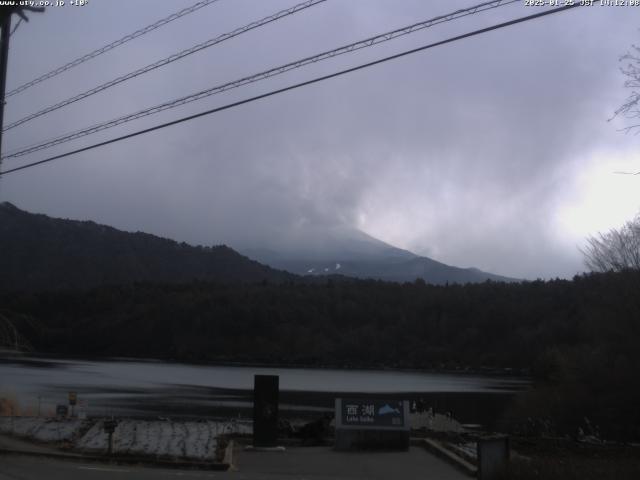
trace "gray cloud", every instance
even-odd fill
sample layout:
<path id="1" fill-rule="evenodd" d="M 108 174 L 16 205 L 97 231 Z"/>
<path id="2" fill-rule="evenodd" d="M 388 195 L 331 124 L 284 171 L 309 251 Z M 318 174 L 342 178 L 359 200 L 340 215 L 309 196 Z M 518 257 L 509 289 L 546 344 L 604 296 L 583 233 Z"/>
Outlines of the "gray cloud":
<path id="1" fill-rule="evenodd" d="M 617 58 L 638 37 L 633 8 L 591 7 L 561 14 L 456 43 L 135 139 L 3 178 L 0 184 L 0 197 L 28 209 L 64 217 L 87 218 L 130 230 L 144 230 L 195 243 L 225 243 L 239 247 L 293 245 L 303 229 L 354 225 L 386 241 L 448 263 L 528 278 L 571 275 L 582 268 L 576 245 L 581 239 L 558 234 L 553 218 L 577 185 L 575 179 L 595 150 L 615 156 L 623 144 L 638 141 L 621 135 L 605 120 L 624 96 Z M 14 148 L 329 48 L 475 3 L 467 1 L 360 1 L 330 2 L 229 42 L 50 115 L 7 134 L 6 148 Z M 8 103 L 7 118 L 11 120 L 137 67 L 289 5 L 283 1 L 222 1 L 85 65 Z M 115 0 L 64 11 L 53 9 L 17 30 L 12 48 L 10 87 L 178 9 L 178 2 L 126 2 L 128 14 L 119 22 Z M 258 93 L 534 11 L 517 5 L 447 24 L 408 37 L 167 112 L 87 139 L 80 145 Z M 51 150 L 65 152 L 69 145 Z"/>

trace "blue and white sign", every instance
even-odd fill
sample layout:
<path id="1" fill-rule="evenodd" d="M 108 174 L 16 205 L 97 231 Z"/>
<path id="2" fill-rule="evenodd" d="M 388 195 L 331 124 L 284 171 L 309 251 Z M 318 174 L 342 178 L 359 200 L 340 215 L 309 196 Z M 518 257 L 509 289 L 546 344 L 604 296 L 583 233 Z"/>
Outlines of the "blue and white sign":
<path id="1" fill-rule="evenodd" d="M 341 400 L 341 406 L 340 417 L 342 426 L 361 426 L 384 427 L 392 427 L 401 428 L 405 426 L 405 409 L 404 402 L 400 400 L 374 399 L 352 399 L 346 398 Z"/>

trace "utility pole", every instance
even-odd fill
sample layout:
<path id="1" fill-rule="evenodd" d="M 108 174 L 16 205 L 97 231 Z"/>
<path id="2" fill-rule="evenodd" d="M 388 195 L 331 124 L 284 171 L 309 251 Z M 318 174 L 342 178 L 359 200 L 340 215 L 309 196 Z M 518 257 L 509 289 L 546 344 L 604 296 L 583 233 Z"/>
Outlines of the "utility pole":
<path id="1" fill-rule="evenodd" d="M 0 43 L 0 156 L 2 152 L 2 130 L 4 126 L 4 116 L 5 98 L 6 80 L 9 46 L 12 10 L 2 11 L 2 17 Z M 1 165 L 1 158 L 0 160 L 0 167 Z"/>
<path id="2" fill-rule="evenodd" d="M 9 51 L 9 45 L 11 24 L 11 20 L 13 13 L 18 14 L 22 20 L 28 22 L 28 19 L 24 11 L 39 12 L 43 12 L 45 7 L 14 6 L 9 7 L 1 7 L 0 12 L 0 25 L 1 29 L 0 42 L 0 157 L 2 152 L 2 142 L 4 123 L 5 95 L 6 89 L 6 80 Z"/>

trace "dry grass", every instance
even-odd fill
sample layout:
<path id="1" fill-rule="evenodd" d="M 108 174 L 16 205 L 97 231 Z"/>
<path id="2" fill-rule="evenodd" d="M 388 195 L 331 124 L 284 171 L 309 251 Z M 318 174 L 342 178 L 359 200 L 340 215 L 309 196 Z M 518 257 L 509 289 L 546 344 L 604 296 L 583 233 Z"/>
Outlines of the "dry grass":
<path id="1" fill-rule="evenodd" d="M 640 461 L 631 459 L 575 458 L 535 458 L 527 460 L 515 459 L 511 462 L 509 478 L 513 480 L 532 480 L 537 479 L 556 480 L 636 480 L 640 478 Z"/>
<path id="2" fill-rule="evenodd" d="M 640 448 L 617 446 L 594 446 L 581 444 L 571 441 L 540 441 L 515 442 L 514 449 L 523 455 L 515 455 L 511 462 L 509 478 L 515 480 L 532 480 L 536 479 L 555 480 L 607 480 L 611 479 L 622 480 L 640 480 Z"/>
<path id="3" fill-rule="evenodd" d="M 38 416 L 38 411 L 37 400 L 36 400 L 28 405 L 24 405 L 19 402 L 14 394 L 7 392 L 0 392 L 0 416 L 23 416 L 27 417 L 32 416 Z M 49 417 L 55 416 L 55 409 L 45 405 L 41 405 L 40 410 L 40 416 Z"/>
<path id="4" fill-rule="evenodd" d="M 20 415 L 20 408 L 16 399 L 14 395 L 10 394 L 0 394 L 0 416 L 15 416 Z"/>

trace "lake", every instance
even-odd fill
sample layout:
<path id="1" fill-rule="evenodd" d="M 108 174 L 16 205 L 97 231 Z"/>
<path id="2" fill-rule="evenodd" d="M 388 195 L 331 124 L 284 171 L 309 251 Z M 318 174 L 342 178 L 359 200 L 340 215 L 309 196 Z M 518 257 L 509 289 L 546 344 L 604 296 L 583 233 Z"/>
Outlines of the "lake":
<path id="1" fill-rule="evenodd" d="M 471 423 L 490 423 L 507 405 L 514 393 L 527 387 L 527 380 L 508 377 L 461 374 L 382 370 L 354 370 L 201 365 L 121 359 L 95 360 L 78 360 L 17 356 L 0 358 L 0 397 L 9 398 L 23 414 L 51 414 L 57 404 L 67 404 L 68 392 L 77 392 L 78 400 L 88 415 L 153 416 L 192 417 L 251 416 L 253 376 L 257 374 L 280 375 L 281 409 L 284 416 L 311 416 L 332 411 L 334 397 L 356 394 L 367 396 L 378 394 L 388 397 L 415 400 L 421 399 L 438 411 L 454 411 L 459 419 Z"/>

